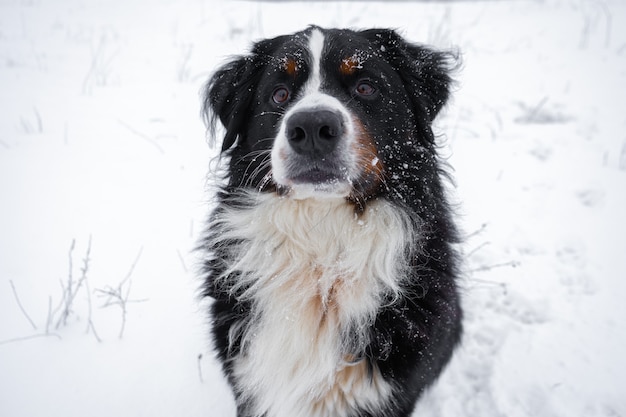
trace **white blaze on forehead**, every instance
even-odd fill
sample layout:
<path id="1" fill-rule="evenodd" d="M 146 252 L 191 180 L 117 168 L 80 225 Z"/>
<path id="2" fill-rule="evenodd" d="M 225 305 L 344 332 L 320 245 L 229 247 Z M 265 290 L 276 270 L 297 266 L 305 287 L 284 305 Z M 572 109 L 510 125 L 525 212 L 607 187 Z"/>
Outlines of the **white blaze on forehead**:
<path id="1" fill-rule="evenodd" d="M 304 91 L 310 92 L 315 91 L 319 91 L 321 83 L 321 76 L 320 72 L 322 52 L 324 44 L 324 36 L 319 29 L 314 29 L 310 34 L 308 47 L 311 55 L 311 74 Z"/>

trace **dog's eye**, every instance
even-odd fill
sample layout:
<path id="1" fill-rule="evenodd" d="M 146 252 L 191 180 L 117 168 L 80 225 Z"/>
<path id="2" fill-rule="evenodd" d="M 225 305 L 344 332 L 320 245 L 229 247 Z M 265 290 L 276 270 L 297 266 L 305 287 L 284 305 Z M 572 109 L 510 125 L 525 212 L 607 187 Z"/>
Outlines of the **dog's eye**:
<path id="1" fill-rule="evenodd" d="M 285 87 L 280 86 L 282 87 L 277 87 L 274 91 L 272 95 L 272 100 L 277 104 L 283 104 L 287 102 L 289 100 L 290 94 L 289 90 Z"/>
<path id="2" fill-rule="evenodd" d="M 358 95 L 363 96 L 372 96 L 376 91 L 376 89 L 370 82 L 366 81 L 360 81 L 357 85 L 355 91 Z"/>

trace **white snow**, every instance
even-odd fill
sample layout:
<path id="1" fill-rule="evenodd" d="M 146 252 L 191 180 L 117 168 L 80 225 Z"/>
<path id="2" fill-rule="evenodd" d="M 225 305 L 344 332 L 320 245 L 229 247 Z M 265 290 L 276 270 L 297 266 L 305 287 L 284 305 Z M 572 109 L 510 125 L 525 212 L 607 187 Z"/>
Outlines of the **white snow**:
<path id="1" fill-rule="evenodd" d="M 453 192 L 466 239 L 467 260 L 463 288 L 466 313 L 464 342 L 448 369 L 419 405 L 414 416 L 519 417 L 626 417 L 623 381 L 626 370 L 625 348 L 626 240 L 626 3 L 619 0 L 547 0 L 543 1 L 271 3 L 175 1 L 3 0 L 0 9 L 0 415 L 10 417 L 51 416 L 236 416 L 231 393 L 210 350 L 203 303 L 197 300 L 197 256 L 191 252 L 212 202 L 206 177 L 211 156 L 201 119 L 199 91 L 212 70 L 231 55 L 245 51 L 252 40 L 299 30 L 311 23 L 329 27 L 395 27 L 410 39 L 462 51 L 463 61 L 453 99 L 436 126 L 457 182 Z M 75 297 L 67 324 L 56 327 L 70 274 L 70 257 L 74 284 L 86 276 Z M 126 301 L 125 331 L 119 336 L 124 317 L 120 304 L 107 306 L 101 290 L 117 290 Z M 90 320 L 101 341 L 87 328 Z M 87 272 L 81 272 L 89 248 Z"/>

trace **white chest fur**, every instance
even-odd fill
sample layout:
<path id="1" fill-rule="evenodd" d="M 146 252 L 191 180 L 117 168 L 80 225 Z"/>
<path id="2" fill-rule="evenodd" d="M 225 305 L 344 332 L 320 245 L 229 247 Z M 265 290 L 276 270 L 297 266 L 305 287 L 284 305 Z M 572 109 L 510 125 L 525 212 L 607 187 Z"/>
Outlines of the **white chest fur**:
<path id="1" fill-rule="evenodd" d="M 369 409 L 383 405 L 388 399 L 391 387 L 375 368 L 371 374 L 364 361 L 353 363 L 353 354 L 367 343 L 367 331 L 382 303 L 402 291 L 403 261 L 408 245 L 415 241 L 416 234 L 406 214 L 386 201 L 377 201 L 369 204 L 365 213 L 357 217 L 352 206 L 341 200 L 295 200 L 268 194 L 251 194 L 244 197 L 250 204 L 223 212 L 211 226 L 219 230 L 217 241 L 233 239 L 244 243 L 233 248 L 229 247 L 231 263 L 222 280 L 235 293 L 245 289 L 242 297 L 252 302 L 253 312 L 250 320 L 231 330 L 231 336 L 243 336 L 243 352 L 234 361 L 235 377 L 245 400 L 251 404 L 253 413 L 270 417 L 346 417 L 354 407 Z M 238 282 L 229 282 L 227 277 L 232 272 L 237 272 Z"/>

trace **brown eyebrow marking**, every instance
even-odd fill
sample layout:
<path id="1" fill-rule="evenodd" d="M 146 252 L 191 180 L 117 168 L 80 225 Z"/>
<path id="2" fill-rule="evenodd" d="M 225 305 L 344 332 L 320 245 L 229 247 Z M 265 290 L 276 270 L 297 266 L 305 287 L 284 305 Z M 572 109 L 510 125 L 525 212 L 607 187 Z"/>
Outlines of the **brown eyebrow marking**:
<path id="1" fill-rule="evenodd" d="M 341 62 L 339 70 L 341 74 L 346 75 L 352 75 L 358 69 L 362 69 L 362 60 L 358 57 L 356 53 L 351 56 L 343 59 Z"/>
<path id="2" fill-rule="evenodd" d="M 291 58 L 284 58 L 282 63 L 282 67 L 288 75 L 293 76 L 294 76 L 298 73 L 299 67 L 299 66 L 295 59 Z"/>

